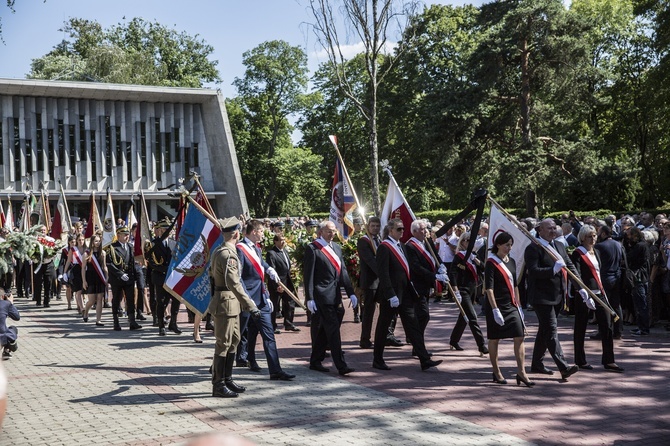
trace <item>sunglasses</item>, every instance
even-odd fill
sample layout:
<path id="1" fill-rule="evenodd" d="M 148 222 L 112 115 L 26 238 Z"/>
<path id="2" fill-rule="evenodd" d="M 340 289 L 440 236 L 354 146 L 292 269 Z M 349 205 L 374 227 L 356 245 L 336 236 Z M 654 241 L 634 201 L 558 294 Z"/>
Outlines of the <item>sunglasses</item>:
<path id="1" fill-rule="evenodd" d="M 398 231 L 404 231 L 405 228 L 403 227 L 398 227 L 400 228 L 395 228 L 397 232 Z"/>

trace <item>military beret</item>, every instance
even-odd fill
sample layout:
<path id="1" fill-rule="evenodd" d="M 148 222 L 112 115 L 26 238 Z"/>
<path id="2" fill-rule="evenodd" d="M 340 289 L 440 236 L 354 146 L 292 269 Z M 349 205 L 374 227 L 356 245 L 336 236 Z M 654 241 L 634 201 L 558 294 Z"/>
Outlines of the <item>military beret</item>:
<path id="1" fill-rule="evenodd" d="M 168 229 L 171 225 L 171 221 L 167 218 L 164 219 L 159 221 L 154 225 L 154 229 Z"/>
<path id="2" fill-rule="evenodd" d="M 318 222 L 315 220 L 310 220 L 305 223 L 306 228 L 307 227 L 314 227 L 318 226 Z"/>
<path id="3" fill-rule="evenodd" d="M 274 222 L 273 226 L 282 228 L 286 225 L 285 224 L 283 221 L 279 220 L 275 222 Z"/>
<path id="4" fill-rule="evenodd" d="M 231 217 L 224 219 L 219 219 L 218 221 L 221 228 L 222 232 L 232 232 L 241 228 L 241 224 L 240 220 L 236 217 Z"/>
<path id="5" fill-rule="evenodd" d="M 129 234 L 130 232 L 127 226 L 123 225 L 125 226 L 119 226 L 116 230 L 116 234 Z"/>

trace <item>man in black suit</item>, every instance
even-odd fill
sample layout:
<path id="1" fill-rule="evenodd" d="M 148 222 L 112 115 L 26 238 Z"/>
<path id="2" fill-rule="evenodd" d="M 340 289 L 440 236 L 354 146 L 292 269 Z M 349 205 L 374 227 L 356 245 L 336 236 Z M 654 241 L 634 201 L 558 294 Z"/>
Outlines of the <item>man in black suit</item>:
<path id="1" fill-rule="evenodd" d="M 421 362 L 421 369 L 426 370 L 441 363 L 442 361 L 433 361 L 426 350 L 423 335 L 415 313 L 415 303 L 418 297 L 410 278 L 410 269 L 404 245 L 399 241 L 405 229 L 402 219 L 391 219 L 388 224 L 389 235 L 378 248 L 376 258 L 379 281 L 379 290 L 381 297 L 380 312 L 376 326 L 374 346 L 374 357 L 372 367 L 381 370 L 390 370 L 383 358 L 387 329 L 394 315 L 399 314 L 407 336 Z"/>
<path id="2" fill-rule="evenodd" d="M 376 252 L 378 247 L 381 242 L 379 235 L 381 227 L 380 219 L 377 217 L 370 217 L 367 224 L 367 233 L 359 238 L 357 244 L 357 251 L 360 259 L 359 266 L 359 285 L 364 294 L 362 305 L 362 322 L 359 346 L 364 349 L 368 349 L 372 348 L 371 335 L 372 326 L 376 305 L 378 301 L 378 283 L 376 259 Z"/>
<path id="3" fill-rule="evenodd" d="M 541 245 L 534 243 L 529 244 L 525 251 L 524 256 L 527 272 L 527 296 L 537 315 L 538 321 L 538 332 L 536 337 L 531 365 L 531 373 L 554 374 L 543 365 L 544 354 L 548 349 L 560 372 L 562 379 L 566 379 L 579 370 L 577 366 L 568 364 L 564 357 L 557 333 L 557 316 L 563 307 L 567 293 L 568 281 L 566 267 L 576 275 L 579 275 L 568 255 L 565 246 L 561 243 L 552 243 L 557 236 L 557 226 L 553 219 L 545 219 L 537 226 L 538 239 Z M 558 261 L 548 253 L 545 247 L 556 256 Z"/>
<path id="4" fill-rule="evenodd" d="M 342 353 L 341 345 L 340 324 L 341 320 L 340 316 L 344 311 L 340 287 L 344 287 L 350 298 L 352 308 L 357 306 L 357 300 L 343 260 L 341 247 L 332 241 L 337 230 L 333 222 L 326 221 L 319 224 L 319 238 L 307 246 L 304 258 L 304 283 L 305 295 L 308 309 L 312 314 L 311 329 L 312 350 L 310 360 L 310 369 L 325 372 L 329 369 L 320 364 L 325 356 L 326 346 L 330 347 L 332 359 L 340 375 L 347 375 L 355 370 L 347 366 Z"/>
<path id="5" fill-rule="evenodd" d="M 624 262 L 623 257 L 623 247 L 620 242 L 614 240 L 612 230 L 610 226 L 605 225 L 600 228 L 598 236 L 599 241 L 594 247 L 598 252 L 600 256 L 600 272 L 603 288 L 612 308 L 613 308 L 619 317 L 618 321 L 613 323 L 613 333 L 614 339 L 620 339 L 622 335 L 623 321 L 621 303 L 621 273 Z M 598 336 L 602 336 L 601 332 Z"/>
<path id="6" fill-rule="evenodd" d="M 291 264 L 289 255 L 285 248 L 286 244 L 285 238 L 283 234 L 276 234 L 273 239 L 275 246 L 266 253 L 266 261 L 277 273 L 281 281 L 282 286 L 271 280 L 269 280 L 269 287 L 270 297 L 274 307 L 272 318 L 272 323 L 276 334 L 277 330 L 276 316 L 279 305 L 279 300 L 281 296 L 281 312 L 284 319 L 284 329 L 287 331 L 301 331 L 293 324 L 295 304 L 288 294 L 283 291 L 283 287 L 288 287 L 289 291 L 296 293 L 290 274 Z"/>
<path id="7" fill-rule="evenodd" d="M 152 282 L 155 286 L 156 306 L 157 319 L 160 337 L 166 335 L 164 323 L 165 313 L 168 303 L 171 302 L 170 319 L 168 329 L 177 334 L 183 333 L 178 327 L 177 320 L 180 304 L 179 300 L 169 294 L 163 287 L 171 260 L 174 240 L 168 239 L 168 232 L 172 223 L 169 220 L 165 219 L 158 222 L 153 228 L 155 237 L 151 242 L 151 246 L 146 255 L 147 261 L 151 268 Z"/>
<path id="8" fill-rule="evenodd" d="M 114 331 L 121 331 L 118 312 L 122 298 L 125 294 L 127 310 L 127 314 L 130 330 L 137 330 L 143 327 L 135 322 L 135 272 L 133 247 L 129 242 L 129 229 L 125 226 L 121 226 L 116 230 L 117 241 L 111 244 L 107 249 L 107 259 L 106 263 L 108 268 L 110 285 L 112 290 L 112 310 L 114 321 Z"/>

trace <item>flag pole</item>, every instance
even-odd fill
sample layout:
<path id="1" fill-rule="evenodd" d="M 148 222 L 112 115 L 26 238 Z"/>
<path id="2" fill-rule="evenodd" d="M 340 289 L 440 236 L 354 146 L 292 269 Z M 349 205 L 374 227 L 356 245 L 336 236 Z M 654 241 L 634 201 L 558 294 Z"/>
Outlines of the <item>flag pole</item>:
<path id="1" fill-rule="evenodd" d="M 488 199 L 490 203 L 496 206 L 506 218 L 534 243 L 540 247 L 555 261 L 559 260 L 553 252 L 541 243 L 524 227 L 516 222 L 513 216 L 510 214 L 493 199 L 489 195 Z M 569 276 L 580 288 L 584 289 L 593 300 L 609 311 L 611 316 L 614 318 L 614 322 L 618 321 L 619 318 L 617 314 L 607 302 L 599 297 L 583 283 L 581 279 L 566 267 L 563 267 Z"/>
<path id="2" fill-rule="evenodd" d="M 73 230 L 72 229 L 72 226 L 69 208 L 66 199 L 63 188 L 62 183 L 59 178 L 59 183 L 61 194 L 63 198 L 65 208 L 67 215 L 67 219 L 69 227 L 69 231 Z"/>
<path id="3" fill-rule="evenodd" d="M 329 139 L 333 145 L 335 149 L 338 158 L 342 167 L 343 172 L 346 179 L 349 185 L 358 209 L 364 223 L 364 224 L 368 223 L 364 212 L 361 212 L 361 209 L 365 209 L 361 205 L 354 188 L 345 165 L 337 144 L 336 135 L 329 135 Z"/>
<path id="4" fill-rule="evenodd" d="M 399 192 L 404 204 L 405 202 L 413 220 L 416 220 L 416 217 L 404 195 L 398 185 L 393 175 L 388 161 L 384 160 L 381 164 L 382 169 L 388 174 L 396 189 Z"/>
<path id="5" fill-rule="evenodd" d="M 205 191 L 199 180 L 200 175 L 195 172 L 193 172 L 193 176 L 192 177 L 194 181 L 199 189 L 200 193 L 206 198 L 205 202 L 207 205 L 208 210 L 211 215 L 215 218 L 217 218 L 209 200 L 207 199 Z"/>

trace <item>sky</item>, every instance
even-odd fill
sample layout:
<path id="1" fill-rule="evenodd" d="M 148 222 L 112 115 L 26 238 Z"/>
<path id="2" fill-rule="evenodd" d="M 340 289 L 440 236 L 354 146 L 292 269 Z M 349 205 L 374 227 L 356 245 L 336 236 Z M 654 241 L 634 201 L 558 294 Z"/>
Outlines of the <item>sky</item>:
<path id="1" fill-rule="evenodd" d="M 308 0 L 116 0 L 16 0 L 14 14 L 1 2 L 0 13 L 4 43 L 0 42 L 0 78 L 25 78 L 30 69 L 31 60 L 43 56 L 65 37 L 58 30 L 69 17 L 75 17 L 98 21 L 104 28 L 139 16 L 148 21 L 157 21 L 166 26 L 198 36 L 215 48 L 209 60 L 217 60 L 222 83 L 208 87 L 220 88 L 225 97 L 234 97 L 237 93 L 232 85 L 233 79 L 244 76 L 243 53 L 268 40 L 284 40 L 294 46 L 300 46 L 308 54 L 310 71 L 314 71 L 320 62 L 326 61 L 313 33 L 308 24 L 313 21 L 307 9 Z M 458 5 L 469 4 L 481 5 L 484 0 L 425 0 L 426 4 L 445 4 Z"/>

